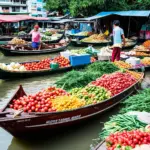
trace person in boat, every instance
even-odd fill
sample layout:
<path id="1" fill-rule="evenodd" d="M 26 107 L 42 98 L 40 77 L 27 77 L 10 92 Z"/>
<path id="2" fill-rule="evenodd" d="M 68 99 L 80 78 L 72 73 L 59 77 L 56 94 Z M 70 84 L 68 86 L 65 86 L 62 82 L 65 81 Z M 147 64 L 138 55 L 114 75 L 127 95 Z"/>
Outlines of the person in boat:
<path id="1" fill-rule="evenodd" d="M 34 50 L 39 49 L 40 49 L 41 45 L 40 43 L 41 39 L 41 36 L 39 31 L 39 27 L 40 26 L 36 25 L 34 26 L 34 30 L 33 30 L 28 34 L 31 35 L 32 35 L 32 47 Z"/>
<path id="2" fill-rule="evenodd" d="M 119 61 L 120 60 L 120 56 L 122 45 L 123 47 L 125 44 L 125 39 L 124 32 L 122 28 L 120 28 L 120 21 L 119 20 L 115 20 L 113 23 L 113 47 L 112 58 L 112 62 L 116 61 L 114 60 Z M 122 38 L 123 40 L 123 45 L 122 44 Z"/>

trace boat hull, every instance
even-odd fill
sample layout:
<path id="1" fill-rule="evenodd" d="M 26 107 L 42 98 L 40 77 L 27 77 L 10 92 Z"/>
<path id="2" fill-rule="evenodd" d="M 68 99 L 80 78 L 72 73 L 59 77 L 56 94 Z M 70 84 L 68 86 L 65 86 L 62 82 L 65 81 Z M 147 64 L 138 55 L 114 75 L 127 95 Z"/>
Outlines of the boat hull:
<path id="1" fill-rule="evenodd" d="M 68 45 L 58 48 L 43 50 L 13 50 L 7 49 L 3 47 L 0 47 L 0 51 L 6 56 L 18 56 L 33 55 L 38 55 L 47 54 L 59 52 L 65 50 L 68 46 L 70 44 L 66 44 Z"/>
<path id="2" fill-rule="evenodd" d="M 74 110 L 62 112 L 46 113 L 31 113 L 30 115 L 17 118 L 14 118 L 0 117 L 0 126 L 11 134 L 16 137 L 22 137 L 27 136 L 34 135 L 34 133 L 39 133 L 39 130 L 43 132 L 48 130 L 55 131 L 56 131 L 62 127 L 68 127 L 85 121 L 86 120 L 104 112 L 110 109 L 118 104 L 126 98 L 134 93 L 139 86 L 139 82 L 138 82 L 133 85 L 121 93 L 107 100 L 106 100 L 94 105 L 88 106 Z M 12 97 L 16 99 L 17 95 L 21 96 L 19 89 L 18 92 Z M 2 110 L 4 111 L 6 107 Z"/>
<path id="3" fill-rule="evenodd" d="M 71 70 L 72 69 L 71 65 L 70 67 L 66 67 L 57 69 L 53 69 L 52 71 L 52 69 L 46 70 L 30 71 L 19 72 L 4 70 L 0 69 L 0 79 L 6 80 L 7 79 L 12 79 L 25 78 L 34 77 L 36 76 L 49 75 L 56 73 L 66 72 Z"/>

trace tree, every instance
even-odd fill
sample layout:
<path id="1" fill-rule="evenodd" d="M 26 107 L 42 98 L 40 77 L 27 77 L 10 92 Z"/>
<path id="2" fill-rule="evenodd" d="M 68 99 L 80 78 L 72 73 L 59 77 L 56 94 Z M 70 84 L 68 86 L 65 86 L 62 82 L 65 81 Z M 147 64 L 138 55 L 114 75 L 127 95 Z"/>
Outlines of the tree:
<path id="1" fill-rule="evenodd" d="M 69 10 L 72 16 L 77 16 L 78 14 L 82 14 L 86 16 L 89 16 L 94 15 L 102 11 L 111 11 L 118 10 L 116 11 L 127 10 L 148 10 L 150 7 L 150 0 L 46 0 L 46 8 L 52 10 L 61 10 L 65 11 L 67 9 Z"/>

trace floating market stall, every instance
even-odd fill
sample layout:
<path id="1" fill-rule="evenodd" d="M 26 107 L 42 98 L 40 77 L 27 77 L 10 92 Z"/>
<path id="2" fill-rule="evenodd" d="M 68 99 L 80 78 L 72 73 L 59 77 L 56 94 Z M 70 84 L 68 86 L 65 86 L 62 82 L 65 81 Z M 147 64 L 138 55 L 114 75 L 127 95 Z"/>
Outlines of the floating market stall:
<path id="1" fill-rule="evenodd" d="M 73 72 L 68 73 L 58 81 L 56 83 L 57 87 L 49 87 L 35 94 L 27 96 L 21 85 L 14 95 L 10 100 L 7 105 L 3 108 L 0 114 L 0 126 L 11 134 L 16 137 L 25 136 L 35 135 L 36 133 L 43 132 L 49 130 L 54 131 L 62 127 L 69 126 L 74 124 L 79 123 L 87 119 L 103 112 L 113 107 L 119 103 L 124 99 L 129 96 L 134 92 L 136 92 L 135 88 L 138 88 L 139 84 L 143 77 L 142 73 L 137 80 L 131 73 L 113 72 L 119 69 L 111 63 L 107 62 L 101 63 L 97 62 L 94 64 L 92 64 L 86 68 L 85 72 L 71 71 Z M 119 90 L 116 85 L 113 89 L 113 83 L 121 85 Z M 90 79 L 84 79 L 90 72 Z M 69 82 L 72 74 L 73 83 Z M 95 74 L 97 70 L 97 80 Z M 63 89 L 58 87 L 63 85 Z M 65 89 L 69 89 L 69 92 L 65 91 Z M 113 73 L 107 75 L 104 73 Z M 105 82 L 109 82 L 109 84 L 104 84 Z M 95 71 L 91 72 L 93 68 Z M 75 84 L 76 81 L 79 84 Z M 77 76 L 76 74 L 81 74 Z M 68 87 L 71 86 L 71 89 Z"/>
<path id="2" fill-rule="evenodd" d="M 59 43 L 53 43 L 49 44 L 41 43 L 41 46 L 39 50 L 33 50 L 32 46 L 31 48 L 31 43 L 28 43 L 28 42 L 21 39 L 15 38 L 11 41 L 10 41 L 8 45 L 1 45 L 0 47 L 0 51 L 6 56 L 12 56 L 29 55 L 46 54 L 50 53 L 59 52 L 64 50 L 68 47 L 69 43 L 64 40 L 59 41 Z"/>
<path id="3" fill-rule="evenodd" d="M 150 89 L 148 88 L 144 90 L 139 92 L 139 94 L 130 97 L 121 104 L 121 109 L 118 115 L 112 116 L 109 121 L 104 124 L 104 127 L 101 133 L 99 134 L 100 138 L 104 140 L 104 141 L 97 145 L 95 149 L 96 150 L 108 150 L 117 148 L 119 150 L 123 148 L 131 150 L 149 150 L 150 148 L 149 138 L 150 136 L 150 117 L 149 119 L 150 112 L 148 104 L 149 103 L 149 99 Z M 116 139 L 115 141 L 113 140 Z"/>

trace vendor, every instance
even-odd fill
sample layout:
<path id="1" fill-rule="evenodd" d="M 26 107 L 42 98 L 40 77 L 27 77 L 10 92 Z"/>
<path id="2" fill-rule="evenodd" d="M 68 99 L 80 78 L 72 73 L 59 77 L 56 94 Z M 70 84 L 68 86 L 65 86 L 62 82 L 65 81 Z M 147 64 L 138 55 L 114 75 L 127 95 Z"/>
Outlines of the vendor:
<path id="1" fill-rule="evenodd" d="M 119 20 L 115 20 L 113 24 L 113 47 L 112 58 L 112 62 L 116 61 L 114 60 L 119 61 L 120 59 L 120 55 L 122 46 L 124 46 L 125 46 L 125 38 L 123 29 L 119 27 L 120 25 L 120 21 Z M 123 45 L 122 44 L 122 38 L 123 40 Z"/>
<path id="2" fill-rule="evenodd" d="M 41 37 L 39 30 L 39 26 L 37 25 L 35 25 L 34 27 L 34 31 L 33 29 L 29 34 L 30 35 L 32 35 L 32 47 L 34 50 L 39 49 L 40 49 L 40 45 Z"/>

